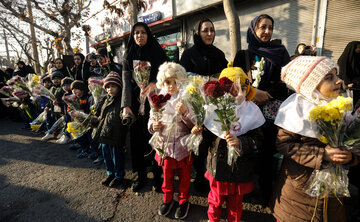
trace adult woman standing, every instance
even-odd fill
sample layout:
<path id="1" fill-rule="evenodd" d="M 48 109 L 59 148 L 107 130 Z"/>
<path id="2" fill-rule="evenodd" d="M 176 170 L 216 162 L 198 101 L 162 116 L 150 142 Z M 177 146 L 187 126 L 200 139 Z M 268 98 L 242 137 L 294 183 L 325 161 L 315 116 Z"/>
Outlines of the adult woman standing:
<path id="1" fill-rule="evenodd" d="M 184 52 L 180 60 L 180 64 L 185 68 L 187 72 L 191 72 L 205 76 L 212 76 L 220 73 L 223 69 L 227 67 L 227 61 L 223 52 L 219 49 L 213 45 L 215 38 L 215 29 L 213 24 L 211 20 L 207 18 L 204 18 L 199 21 L 197 29 L 193 36 L 194 45 L 186 50 Z M 205 191 L 203 187 L 208 187 L 208 183 L 204 176 L 205 172 L 205 165 L 208 148 L 208 145 L 205 140 L 204 140 L 200 146 L 200 151 L 199 156 L 195 156 L 194 161 L 194 167 L 196 171 L 196 177 L 194 183 L 196 191 Z M 208 133 L 207 131 L 203 132 L 204 136 Z"/>
<path id="2" fill-rule="evenodd" d="M 65 77 L 69 77 L 69 72 L 65 64 L 64 63 L 63 59 L 59 58 L 58 58 L 56 59 L 55 60 L 55 66 L 56 70 L 61 72 L 64 78 Z"/>
<path id="3" fill-rule="evenodd" d="M 188 49 L 184 51 L 179 63 L 185 68 L 187 72 L 191 72 L 205 76 L 209 76 L 215 74 L 219 74 L 223 69 L 227 67 L 227 61 L 223 52 L 219 49 L 213 45 L 215 38 L 215 29 L 213 24 L 211 20 L 207 18 L 203 18 L 199 23 L 195 34 L 193 35 L 194 45 Z"/>
<path id="4" fill-rule="evenodd" d="M 360 41 L 353 41 L 348 43 L 339 59 L 338 58 L 339 72 L 341 77 L 344 81 L 345 85 L 350 88 L 354 88 L 354 104 L 357 103 L 360 98 Z"/>
<path id="5" fill-rule="evenodd" d="M 147 129 L 147 125 L 149 117 L 149 105 L 146 103 L 144 116 L 139 115 L 138 111 L 140 104 L 138 99 L 140 94 L 140 89 L 135 83 L 133 76 L 133 61 L 136 60 L 148 61 L 151 63 L 151 67 L 149 83 L 145 88 L 141 94 L 145 96 L 151 92 L 155 87 L 156 78 L 159 66 L 166 61 L 166 55 L 146 24 L 138 21 L 132 28 L 129 41 L 125 53 L 125 58 L 123 61 L 123 69 L 122 73 L 123 81 L 123 94 L 122 98 L 123 116 L 124 120 L 129 118 L 136 120 L 130 127 L 130 136 L 132 156 L 132 161 L 133 171 L 137 172 L 138 176 L 132 187 L 133 191 L 140 190 L 147 178 L 146 173 L 146 162 L 144 155 L 152 150 L 148 142 L 150 135 Z M 161 190 L 161 168 L 154 165 L 154 185 L 157 190 Z"/>
<path id="6" fill-rule="evenodd" d="M 234 65 L 242 68 L 249 75 L 251 75 L 251 70 L 256 69 L 255 62 L 264 60 L 263 73 L 260 77 L 255 97 L 253 101 L 259 105 L 263 110 L 264 115 L 267 120 L 263 127 L 262 127 L 264 135 L 264 146 L 259 148 L 258 159 L 259 165 L 257 169 L 259 170 L 259 184 L 262 191 L 264 204 L 268 204 L 272 190 L 272 182 L 273 176 L 272 169 L 273 155 L 275 152 L 275 141 L 277 133 L 277 128 L 273 123 L 275 115 L 267 115 L 266 108 L 275 105 L 280 106 L 280 103 L 286 99 L 288 95 L 288 91 L 285 85 L 280 80 L 280 74 L 282 66 L 286 65 L 290 61 L 290 57 L 285 47 L 278 42 L 280 41 L 271 39 L 273 31 L 274 23 L 273 18 L 266 14 L 263 14 L 256 17 L 252 20 L 247 32 L 248 50 L 242 50 L 237 53 L 234 59 Z"/>
<path id="7" fill-rule="evenodd" d="M 82 53 L 77 53 L 75 54 L 74 55 L 74 61 L 75 65 L 71 68 L 71 72 L 75 80 L 84 80 L 83 77 L 83 69 L 85 57 L 84 56 Z"/>

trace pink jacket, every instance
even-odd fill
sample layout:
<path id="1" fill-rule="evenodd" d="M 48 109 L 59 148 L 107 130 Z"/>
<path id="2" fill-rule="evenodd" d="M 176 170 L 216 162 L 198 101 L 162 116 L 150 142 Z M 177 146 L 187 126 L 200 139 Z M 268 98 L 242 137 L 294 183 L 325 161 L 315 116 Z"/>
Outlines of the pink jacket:
<path id="1" fill-rule="evenodd" d="M 182 146 L 179 140 L 186 135 L 190 134 L 192 128 L 194 124 L 191 120 L 194 116 L 193 112 L 188 107 L 188 111 L 183 115 L 176 113 L 175 107 L 177 103 L 180 99 L 178 98 L 180 94 L 179 93 L 168 100 L 164 110 L 162 119 L 160 120 L 164 126 L 158 137 L 157 141 L 157 145 L 165 152 L 165 157 L 170 157 L 176 159 L 178 162 L 189 155 L 187 148 Z M 148 124 L 149 133 L 154 134 L 153 127 L 152 127 L 155 120 L 154 116 L 152 111 L 150 111 L 150 118 Z"/>

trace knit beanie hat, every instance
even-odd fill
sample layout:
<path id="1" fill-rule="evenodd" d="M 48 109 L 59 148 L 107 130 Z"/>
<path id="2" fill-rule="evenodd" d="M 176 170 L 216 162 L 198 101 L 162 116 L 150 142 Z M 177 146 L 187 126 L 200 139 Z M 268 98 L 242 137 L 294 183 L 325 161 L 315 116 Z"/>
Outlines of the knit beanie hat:
<path id="1" fill-rule="evenodd" d="M 182 65 L 172 62 L 165 62 L 159 67 L 159 71 L 157 75 L 157 80 L 156 87 L 159 89 L 161 89 L 164 84 L 166 79 L 168 78 L 175 77 L 177 78 L 177 82 L 179 82 L 185 79 L 186 77 L 186 71 Z"/>
<path id="2" fill-rule="evenodd" d="M 313 94 L 316 88 L 322 79 L 334 68 L 336 68 L 338 73 L 339 68 L 337 63 L 326 57 L 306 56 L 299 56 L 282 68 L 281 79 L 291 89 L 304 96 L 308 99 L 318 104 L 320 100 Z"/>
<path id="3" fill-rule="evenodd" d="M 246 101 L 249 101 L 253 99 L 256 93 L 256 92 L 253 86 L 250 85 L 250 82 L 247 75 L 245 73 L 240 67 L 233 67 L 233 63 L 231 60 L 228 64 L 227 68 L 223 69 L 221 73 L 220 74 L 219 79 L 226 77 L 232 81 L 232 82 L 236 82 L 239 78 L 240 80 L 241 85 L 245 85 L 247 86 L 246 95 Z"/>
<path id="4" fill-rule="evenodd" d="M 87 90 L 87 86 L 86 85 L 83 81 L 79 80 L 76 80 L 72 82 L 71 85 L 71 90 L 75 89 L 79 89 L 80 90 L 85 91 Z"/>
<path id="5" fill-rule="evenodd" d="M 111 71 L 106 77 L 104 80 L 104 88 L 105 88 L 110 84 L 114 84 L 118 86 L 120 89 L 122 86 L 122 80 L 119 75 L 118 73 Z"/>
<path id="6" fill-rule="evenodd" d="M 57 70 L 53 72 L 52 72 L 51 76 L 51 80 L 52 80 L 57 77 L 61 79 L 63 78 L 63 74 L 59 71 Z"/>
<path id="7" fill-rule="evenodd" d="M 71 78 L 67 77 L 63 78 L 61 81 L 61 85 L 71 85 L 73 81 Z"/>
<path id="8" fill-rule="evenodd" d="M 42 83 L 43 83 L 47 81 L 51 83 L 51 80 L 50 75 L 46 75 L 41 78 Z"/>

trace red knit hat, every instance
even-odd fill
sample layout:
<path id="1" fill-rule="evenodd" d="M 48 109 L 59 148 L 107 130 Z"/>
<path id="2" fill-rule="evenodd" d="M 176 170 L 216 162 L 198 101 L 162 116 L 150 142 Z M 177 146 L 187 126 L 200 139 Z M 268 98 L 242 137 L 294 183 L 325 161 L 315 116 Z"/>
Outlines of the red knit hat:
<path id="1" fill-rule="evenodd" d="M 106 86 L 110 84 L 114 84 L 121 88 L 122 86 L 122 80 L 118 73 L 114 72 L 110 72 L 106 77 L 104 80 L 104 88 L 106 88 Z"/>

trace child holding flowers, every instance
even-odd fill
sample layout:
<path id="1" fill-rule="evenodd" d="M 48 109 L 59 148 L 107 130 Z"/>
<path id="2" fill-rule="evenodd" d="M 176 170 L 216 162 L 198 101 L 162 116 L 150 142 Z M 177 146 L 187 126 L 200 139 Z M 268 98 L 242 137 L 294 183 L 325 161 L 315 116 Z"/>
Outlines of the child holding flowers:
<path id="1" fill-rule="evenodd" d="M 126 126 L 121 124 L 121 111 L 122 81 L 119 75 L 112 71 L 104 80 L 104 86 L 107 92 L 107 98 L 106 96 L 99 112 L 99 119 L 100 121 L 96 129 L 94 129 L 93 136 L 93 141 L 99 141 L 102 150 L 108 177 L 102 181 L 102 185 L 113 187 L 119 186 L 123 184 L 123 179 L 125 175 L 124 164 L 124 153 L 123 148 L 125 144 Z"/>
<path id="2" fill-rule="evenodd" d="M 67 77 L 61 80 L 61 86 L 64 92 L 64 94 L 62 98 L 63 101 L 64 99 L 64 97 L 72 94 L 71 87 L 71 85 L 73 81 L 71 78 Z M 65 129 L 63 129 L 62 134 L 63 134 L 60 139 L 56 141 L 59 144 L 66 144 L 71 140 L 70 133 Z M 71 118 L 69 114 L 68 113 L 69 109 L 70 109 L 64 101 L 63 105 L 64 115 L 64 121 L 67 123 L 71 121 Z"/>
<path id="3" fill-rule="evenodd" d="M 259 127 L 264 124 L 265 120 L 259 108 L 251 100 L 255 94 L 255 90 L 251 85 L 246 75 L 240 67 L 232 67 L 230 62 L 228 67 L 221 72 L 219 81 L 210 81 L 206 83 L 204 87 L 205 93 L 209 98 L 209 104 L 205 106 L 206 112 L 204 126 L 211 132 L 204 137 L 204 141 L 207 141 L 209 146 L 207 160 L 207 170 L 204 176 L 209 180 L 210 190 L 208 197 L 209 207 L 207 213 L 210 221 L 220 221 L 221 216 L 222 205 L 226 199 L 227 217 L 227 221 L 240 221 L 242 213 L 242 205 L 243 195 L 251 192 L 254 188 L 253 177 L 254 160 L 253 156 L 253 152 L 261 145 L 263 137 Z M 224 111 L 214 104 L 217 98 L 226 99 L 229 107 Z M 232 157 L 230 166 L 228 162 L 230 153 L 229 147 L 233 147 L 236 156 Z M 223 98 L 224 94 L 226 98 Z"/>
<path id="4" fill-rule="evenodd" d="M 179 219 L 183 219 L 187 216 L 189 208 L 189 193 L 192 158 L 189 158 L 189 153 L 186 147 L 181 146 L 180 139 L 186 135 L 190 134 L 194 124 L 191 120 L 193 116 L 192 112 L 181 101 L 179 90 L 179 82 L 183 80 L 186 76 L 186 71 L 181 65 L 171 62 L 166 62 L 159 67 L 159 71 L 157 77 L 157 88 L 161 89 L 162 94 L 170 93 L 171 97 L 167 101 L 163 111 L 161 121 L 158 121 L 154 116 L 154 112 L 150 111 L 150 118 L 148 124 L 149 133 L 153 134 L 159 131 L 159 137 L 157 140 L 157 145 L 163 152 L 156 152 L 155 159 L 163 170 L 164 178 L 162 186 L 163 193 L 163 202 L 160 207 L 158 213 L 160 215 L 168 215 L 174 203 L 173 199 L 174 189 L 173 185 L 174 181 L 174 170 L 177 170 L 179 181 L 179 193 L 178 197 L 179 205 L 175 213 L 175 218 Z"/>
<path id="5" fill-rule="evenodd" d="M 347 166 L 351 166 L 356 164 L 358 158 L 349 151 L 343 150 L 337 147 L 332 147 L 322 139 L 323 143 L 318 139 L 320 127 L 314 119 L 314 116 L 310 118 L 310 111 L 314 111 L 319 106 L 330 105 L 330 101 L 338 97 L 341 89 L 342 81 L 338 76 L 338 67 L 336 63 L 328 58 L 324 57 L 300 56 L 291 62 L 282 69 L 281 78 L 287 85 L 288 87 L 296 92 L 285 100 L 281 106 L 275 120 L 275 124 L 280 127 L 277 138 L 276 146 L 278 151 L 284 155 L 280 174 L 277 185 L 275 188 L 272 202 L 273 214 L 278 221 L 346 221 L 345 209 L 342 200 L 343 198 L 335 194 L 329 193 L 316 197 L 311 196 L 305 192 L 308 183 L 313 172 L 320 172 L 325 170 L 333 164 L 341 164 Z"/>
<path id="6" fill-rule="evenodd" d="M 62 73 L 58 71 L 54 71 L 51 75 L 51 80 L 53 84 L 54 85 L 50 88 L 50 92 L 55 96 L 56 100 L 57 101 L 52 101 L 50 100 L 46 106 L 45 111 L 50 111 L 50 115 L 47 115 L 46 122 L 46 126 L 48 130 L 48 131 L 42 139 L 44 141 L 45 141 L 51 138 L 51 135 L 49 131 L 56 120 L 60 119 L 61 109 L 59 105 L 63 104 L 62 103 L 62 97 L 64 93 L 64 92 L 61 87 L 61 81 L 63 77 Z M 54 133 L 58 133 L 60 132 L 56 132 Z"/>

